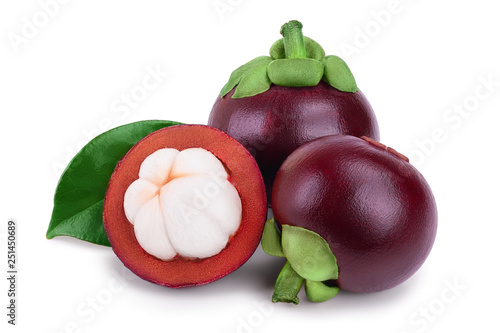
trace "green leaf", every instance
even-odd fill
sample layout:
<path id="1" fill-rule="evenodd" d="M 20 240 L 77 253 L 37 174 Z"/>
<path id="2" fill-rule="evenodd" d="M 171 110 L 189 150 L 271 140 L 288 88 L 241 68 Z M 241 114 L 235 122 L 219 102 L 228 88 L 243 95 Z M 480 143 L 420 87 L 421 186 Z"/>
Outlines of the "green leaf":
<path id="1" fill-rule="evenodd" d="M 252 60 L 241 66 L 232 72 L 228 81 L 222 89 L 220 93 L 221 97 L 223 97 L 233 89 L 237 85 L 238 85 L 244 76 L 255 67 L 265 63 L 266 65 L 273 60 L 271 57 L 265 56 L 261 56 Z"/>
<path id="2" fill-rule="evenodd" d="M 323 302 L 328 300 L 336 296 L 339 292 L 339 288 L 334 286 L 332 287 L 328 286 L 324 283 L 318 281 L 306 280 L 305 285 L 305 291 L 308 298 L 313 302 Z"/>
<path id="3" fill-rule="evenodd" d="M 275 286 L 274 293 L 272 299 L 273 302 L 281 302 L 298 304 L 299 300 L 297 296 L 303 284 L 304 280 L 301 276 L 297 274 L 291 266 L 289 262 L 287 261 L 284 266 L 277 279 Z"/>
<path id="4" fill-rule="evenodd" d="M 281 237 L 275 225 L 275 219 L 273 218 L 266 222 L 264 228 L 261 243 L 263 250 L 268 254 L 274 256 L 281 257 L 285 256 L 282 248 L 281 241 Z"/>
<path id="5" fill-rule="evenodd" d="M 96 244 L 107 246 L 111 246 L 104 230 L 102 217 L 103 211 L 103 204 L 104 200 L 99 200 L 99 201 L 85 209 L 63 220 L 58 221 L 54 216 L 54 212 L 47 233 L 47 238 L 50 239 L 57 236 L 70 236 Z M 53 211 L 56 211 L 56 206 L 55 206 Z M 57 209 L 59 213 L 62 209 Z"/>
<path id="6" fill-rule="evenodd" d="M 314 59 L 321 61 L 325 56 L 325 52 L 321 45 L 315 41 L 308 37 L 304 36 L 304 41 L 306 52 L 306 57 Z M 286 59 L 285 52 L 283 38 L 281 38 L 273 44 L 270 50 L 270 56 L 276 59 Z"/>
<path id="7" fill-rule="evenodd" d="M 283 252 L 293 268 L 299 275 L 308 280 L 317 281 L 334 280 L 338 278 L 338 269 L 335 256 L 331 251 L 327 242 L 318 234 L 312 231 L 299 227 L 287 225 L 282 225 L 282 240 Z"/>
<path id="8" fill-rule="evenodd" d="M 314 59 L 306 58 L 295 58 L 293 59 L 278 59 L 271 62 L 268 67 L 267 73 L 271 82 L 279 86 L 292 87 L 296 87 L 313 86 L 317 85 L 322 78 L 324 73 L 324 67 L 322 63 Z"/>
<path id="9" fill-rule="evenodd" d="M 346 63 L 340 58 L 336 56 L 328 56 L 323 59 L 324 69 L 324 73 L 323 80 L 333 87 L 341 91 L 345 92 L 349 92 L 353 93 L 359 90 L 357 86 L 353 75 Z"/>
<path id="10" fill-rule="evenodd" d="M 99 135 L 82 148 L 71 161 L 63 173 L 57 186 L 54 198 L 54 206 L 46 237 L 50 239 L 57 236 L 69 236 L 93 243 L 107 246 L 111 246 L 104 231 L 102 215 L 103 211 L 103 202 L 109 180 L 117 164 L 133 145 L 149 134 L 164 127 L 180 124 L 181 123 L 170 121 L 151 120 L 137 122 L 117 127 Z"/>
<path id="11" fill-rule="evenodd" d="M 268 90 L 271 86 L 271 82 L 268 76 L 267 71 L 267 66 L 273 60 L 268 60 L 256 65 L 249 69 L 245 72 L 237 86 L 232 98 L 239 98 L 250 97 L 259 94 Z"/>

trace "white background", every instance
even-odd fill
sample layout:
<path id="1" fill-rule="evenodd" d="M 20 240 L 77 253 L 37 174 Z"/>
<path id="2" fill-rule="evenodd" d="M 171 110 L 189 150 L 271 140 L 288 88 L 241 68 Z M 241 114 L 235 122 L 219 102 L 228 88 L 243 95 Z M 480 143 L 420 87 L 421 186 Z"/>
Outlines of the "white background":
<path id="1" fill-rule="evenodd" d="M 498 331 L 498 273 L 500 181 L 497 153 L 500 96 L 500 21 L 492 0 L 460 1 L 403 0 L 323 1 L 206 0 L 194 1 L 62 1 L 54 8 L 54 0 L 3 1 L 0 7 L 0 143 L 1 147 L 0 198 L 1 243 L 0 324 L 2 332 L 58 332 L 160 331 L 165 332 L 276 332 L 280 331 L 389 332 Z M 336 54 L 346 59 L 360 87 L 370 101 L 378 117 L 382 142 L 409 156 L 430 183 L 438 203 L 439 227 L 434 249 L 423 267 L 409 281 L 387 292 L 359 295 L 342 292 L 334 299 L 322 304 L 310 303 L 302 292 L 299 306 L 270 303 L 274 279 L 283 264 L 280 259 L 266 256 L 260 249 L 239 271 L 204 287 L 174 290 L 147 283 L 127 271 L 110 249 L 69 238 L 44 239 L 52 208 L 53 194 L 63 167 L 82 145 L 102 131 L 126 123 L 148 119 L 167 119 L 190 123 L 206 123 L 213 102 L 232 70 L 254 57 L 266 54 L 279 35 L 280 25 L 294 18 L 303 22 L 304 34 L 320 42 L 328 54 Z M 7 325 L 6 244 L 6 224 L 10 218 L 18 222 L 18 326 Z M 122 97 L 138 90 L 150 69 L 165 72 L 158 85 L 132 107 L 123 107 Z M 51 17 L 43 13 L 43 3 L 50 3 Z M 35 31 L 26 26 L 35 23 Z"/>

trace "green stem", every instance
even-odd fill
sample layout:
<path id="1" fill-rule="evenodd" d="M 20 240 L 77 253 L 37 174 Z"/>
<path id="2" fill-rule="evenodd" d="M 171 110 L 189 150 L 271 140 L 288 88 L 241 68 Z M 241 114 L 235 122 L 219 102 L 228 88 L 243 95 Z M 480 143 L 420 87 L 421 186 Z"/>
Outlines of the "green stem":
<path id="1" fill-rule="evenodd" d="M 300 58 L 307 58 L 304 37 L 302 33 L 302 29 L 303 25 L 299 21 L 293 20 L 283 25 L 280 32 L 283 36 L 283 41 L 284 45 L 285 55 L 287 59 Z"/>
<path id="2" fill-rule="evenodd" d="M 299 302 L 297 295 L 301 288 L 304 282 L 304 278 L 303 278 L 293 269 L 288 261 L 287 261 L 280 273 L 276 281 L 274 293 L 272 299 L 273 302 L 282 302 L 298 304 Z"/>

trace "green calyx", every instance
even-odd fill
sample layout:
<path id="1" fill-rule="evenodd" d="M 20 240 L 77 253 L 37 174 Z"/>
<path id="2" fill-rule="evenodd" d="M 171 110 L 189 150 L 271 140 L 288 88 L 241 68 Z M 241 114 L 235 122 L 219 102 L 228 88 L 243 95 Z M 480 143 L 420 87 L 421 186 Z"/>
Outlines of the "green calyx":
<path id="1" fill-rule="evenodd" d="M 241 98 L 254 96 L 268 90 L 272 84 L 288 87 L 298 87 L 315 86 L 322 80 L 331 86 L 343 92 L 353 93 L 358 91 L 355 80 L 350 70 L 345 62 L 337 56 L 326 56 L 323 48 L 318 43 L 302 34 L 302 23 L 294 20 L 283 25 L 280 32 L 284 36 L 273 44 L 270 50 L 270 56 L 264 56 L 258 57 L 241 66 L 234 71 L 220 93 L 222 98 L 236 87 L 232 98 Z"/>
<path id="2" fill-rule="evenodd" d="M 298 304 L 297 294 L 304 283 L 307 297 L 314 302 L 323 302 L 334 297 L 338 294 L 339 288 L 331 283 L 338 278 L 338 268 L 335 257 L 328 244 L 319 234 L 303 228 L 283 224 L 280 236 L 274 218 L 266 222 L 261 242 L 263 250 L 268 254 L 273 256 L 284 257 L 287 261 L 276 281 L 273 302 L 285 302 Z"/>

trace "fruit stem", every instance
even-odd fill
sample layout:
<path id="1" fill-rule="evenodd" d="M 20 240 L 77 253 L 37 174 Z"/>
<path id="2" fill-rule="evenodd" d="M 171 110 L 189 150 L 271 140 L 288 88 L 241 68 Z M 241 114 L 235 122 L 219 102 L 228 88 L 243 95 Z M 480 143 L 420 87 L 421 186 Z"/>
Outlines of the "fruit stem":
<path id="1" fill-rule="evenodd" d="M 284 266 L 279 275 L 276 282 L 274 292 L 272 299 L 274 303 L 278 302 L 293 303 L 297 305 L 299 302 L 297 295 L 301 288 L 304 282 L 304 278 L 303 278 L 293 269 L 288 261 L 287 261 Z"/>
<path id="2" fill-rule="evenodd" d="M 302 33 L 302 28 L 303 26 L 301 22 L 294 20 L 291 21 L 286 23 L 282 27 L 280 32 L 283 36 L 283 42 L 285 53 L 286 59 L 301 58 L 307 58 L 304 37 Z"/>

